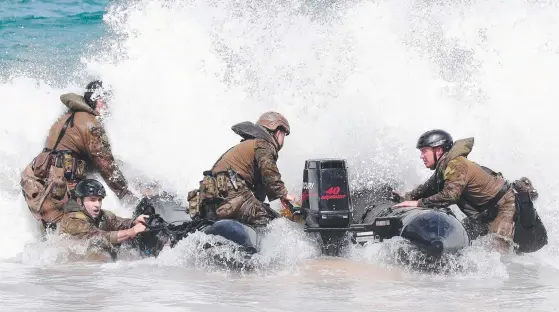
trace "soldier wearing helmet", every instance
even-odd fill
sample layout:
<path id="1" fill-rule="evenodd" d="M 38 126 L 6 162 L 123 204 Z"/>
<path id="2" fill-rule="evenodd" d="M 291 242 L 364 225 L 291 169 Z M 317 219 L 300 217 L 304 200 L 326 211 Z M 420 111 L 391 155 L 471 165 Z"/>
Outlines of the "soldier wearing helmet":
<path id="1" fill-rule="evenodd" d="M 64 212 L 64 207 L 68 205 L 75 206 L 75 199 L 72 192 L 77 183 L 85 179 L 88 174 L 94 171 L 98 171 L 112 191 L 121 199 L 132 194 L 128 188 L 127 181 L 117 165 L 113 156 L 110 145 L 101 121 L 102 116 L 107 107 L 107 102 L 110 97 L 110 93 L 100 80 L 89 82 L 83 96 L 71 93 L 61 95 L 60 100 L 69 110 L 57 120 L 51 128 L 46 140 L 44 148 L 30 163 L 23 171 L 20 183 L 26 201 L 31 212 L 37 221 L 41 221 L 45 228 L 55 228 L 62 217 Z"/>
<path id="2" fill-rule="evenodd" d="M 137 234 L 143 232 L 146 228 L 145 224 L 147 216 L 142 215 L 135 219 L 122 218 L 107 210 L 102 209 L 102 202 L 106 194 L 105 189 L 101 183 L 93 179 L 85 179 L 77 184 L 75 189 L 76 199 L 79 206 L 79 210 L 65 213 L 60 222 L 60 233 L 66 234 L 79 239 L 92 239 L 97 247 L 107 250 L 112 250 L 112 247 L 119 244 L 124 241 L 135 238 Z"/>
<path id="3" fill-rule="evenodd" d="M 395 206 L 400 207 L 428 207 L 439 208 L 457 204 L 477 230 L 474 236 L 494 233 L 501 238 L 500 245 L 504 247 L 503 242 L 511 243 L 514 235 L 515 197 L 513 190 L 505 180 L 500 173 L 496 173 L 471 161 L 467 158 L 473 147 L 474 139 L 470 138 L 454 141 L 448 132 L 439 129 L 429 131 L 420 136 L 416 146 L 421 151 L 421 159 L 426 167 L 435 171 L 429 180 L 404 196 L 407 200 Z"/>
<path id="4" fill-rule="evenodd" d="M 277 112 L 267 112 L 262 114 L 255 124 L 247 121 L 234 125 L 231 129 L 242 138 L 241 142 L 232 147 L 221 156 L 210 170 L 204 172 L 204 177 L 200 184 L 200 188 L 189 192 L 189 210 L 192 217 L 224 219 L 235 219 L 250 225 L 264 225 L 280 215 L 263 202 L 267 197 L 270 202 L 277 199 L 292 201 L 296 201 L 296 197 L 289 194 L 285 186 L 276 163 L 279 151 L 282 147 L 286 136 L 290 134 L 290 126 L 286 118 Z"/>

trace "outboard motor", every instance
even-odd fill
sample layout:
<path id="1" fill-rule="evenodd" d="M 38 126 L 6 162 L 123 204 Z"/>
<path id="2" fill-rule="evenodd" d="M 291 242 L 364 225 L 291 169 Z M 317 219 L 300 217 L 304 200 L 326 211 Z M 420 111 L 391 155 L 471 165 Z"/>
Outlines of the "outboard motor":
<path id="1" fill-rule="evenodd" d="M 302 209 L 308 209 L 306 219 L 309 222 L 308 226 L 313 227 L 324 227 L 345 228 L 350 225 L 352 218 L 352 210 L 348 185 L 346 164 L 344 160 L 306 160 L 303 178 L 302 203 Z"/>
<path id="2" fill-rule="evenodd" d="M 322 240 L 322 249 L 324 254 L 334 256 L 338 255 L 342 246 L 344 245 L 347 232 L 350 228 L 353 216 L 346 163 L 345 160 L 335 159 L 312 159 L 306 161 L 303 176 L 303 184 L 301 212 L 305 221 L 305 231 L 310 232 L 319 232 Z"/>

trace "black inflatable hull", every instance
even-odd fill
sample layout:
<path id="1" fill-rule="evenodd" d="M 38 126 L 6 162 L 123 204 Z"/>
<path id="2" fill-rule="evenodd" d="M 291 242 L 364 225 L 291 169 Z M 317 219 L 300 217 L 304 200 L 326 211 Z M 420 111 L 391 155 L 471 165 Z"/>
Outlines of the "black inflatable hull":
<path id="1" fill-rule="evenodd" d="M 454 215 L 450 209 L 435 209 L 415 207 L 393 208 L 396 202 L 391 199 L 392 189 L 382 185 L 376 188 L 358 190 L 352 194 L 354 223 L 372 224 L 372 230 L 379 239 L 387 239 L 397 236 L 402 236 L 428 256 L 439 257 L 445 253 L 455 253 L 470 245 L 470 239 L 464 226 Z"/>
<path id="2" fill-rule="evenodd" d="M 157 256 L 166 244 L 170 242 L 172 248 L 179 241 L 195 231 L 200 231 L 206 234 L 220 236 L 238 245 L 238 249 L 244 252 L 248 255 L 252 255 L 258 251 L 261 232 L 251 227 L 234 220 L 225 220 L 213 221 L 205 220 L 193 222 L 187 214 L 185 208 L 180 206 L 180 204 L 174 201 L 172 197 L 157 197 L 145 198 L 137 205 L 134 214 L 134 218 L 142 214 L 149 215 L 158 215 L 157 219 L 152 220 L 147 232 L 139 234 L 136 240 L 136 245 L 144 256 Z M 206 245 L 205 249 L 212 246 Z"/>
<path id="3" fill-rule="evenodd" d="M 258 251 L 259 239 L 259 233 L 254 229 L 235 220 L 220 220 L 211 225 L 204 227 L 201 231 L 207 234 L 220 236 L 242 247 L 246 252 L 255 253 Z"/>
<path id="4" fill-rule="evenodd" d="M 417 207 L 403 208 L 390 208 L 394 205 L 393 201 L 385 204 L 378 205 L 364 213 L 362 217 L 363 223 L 372 225 L 373 232 L 381 239 L 388 239 L 396 236 L 400 236 L 408 240 L 414 245 L 428 255 L 437 257 L 445 253 L 454 253 L 468 246 L 469 242 L 468 235 L 463 225 L 452 214 L 447 211 L 442 210 L 426 209 Z"/>

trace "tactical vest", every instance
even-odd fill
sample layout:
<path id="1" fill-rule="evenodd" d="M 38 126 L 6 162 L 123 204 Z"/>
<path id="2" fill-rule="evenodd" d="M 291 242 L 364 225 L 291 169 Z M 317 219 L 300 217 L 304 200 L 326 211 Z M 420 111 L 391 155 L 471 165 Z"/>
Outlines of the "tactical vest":
<path id="1" fill-rule="evenodd" d="M 483 206 L 475 205 L 462 197 L 463 200 L 470 206 L 481 212 L 494 209 L 496 210 L 496 206 L 499 201 L 506 193 L 510 189 L 510 185 L 508 181 L 504 178 L 501 172 L 497 172 L 483 165 L 479 165 L 485 172 L 493 176 L 500 178 L 504 180 L 504 184 L 495 197 L 494 197 L 485 204 Z M 435 174 L 436 176 L 436 183 L 437 193 L 441 192 L 444 188 L 445 184 L 444 175 L 444 169 L 439 165 L 440 161 L 437 165 Z"/>
<path id="2" fill-rule="evenodd" d="M 265 201 L 266 193 L 263 187 L 262 183 L 251 183 L 247 181 L 230 167 L 223 170 L 215 171 L 216 167 L 227 153 L 239 145 L 235 145 L 222 154 L 214 164 L 211 169 L 203 172 L 203 178 L 198 189 L 190 191 L 187 198 L 189 202 L 189 211 L 190 215 L 193 219 L 198 218 L 212 219 L 216 217 L 215 211 L 226 199 L 231 184 L 236 192 L 242 188 L 246 188 L 250 189 L 258 200 Z M 257 139 L 261 139 L 270 143 L 277 149 L 279 145 L 273 136 L 266 130 L 259 126 L 247 121 L 232 126 L 232 130 L 242 138 L 241 143 Z M 254 159 L 253 169 L 255 172 L 246 173 L 259 180 L 255 182 L 262 181 L 259 172 L 256 172 L 258 167 Z"/>
<path id="3" fill-rule="evenodd" d="M 53 147 L 45 147 L 39 155 L 32 161 L 31 166 L 36 176 L 43 179 L 47 178 L 50 167 L 62 168 L 65 180 L 71 183 L 76 183 L 84 179 L 86 175 L 86 161 L 82 159 L 78 153 L 70 150 L 61 150 L 57 149 L 58 146 L 65 134 L 68 126 L 73 127 L 75 113 L 72 113 L 67 119 L 63 126 Z"/>

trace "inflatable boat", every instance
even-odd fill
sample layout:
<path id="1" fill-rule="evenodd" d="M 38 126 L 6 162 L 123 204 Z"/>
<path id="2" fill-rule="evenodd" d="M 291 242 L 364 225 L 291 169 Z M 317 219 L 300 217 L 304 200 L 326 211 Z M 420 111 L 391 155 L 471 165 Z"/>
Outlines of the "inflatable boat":
<path id="1" fill-rule="evenodd" d="M 144 197 L 135 209 L 134 218 L 142 214 L 150 216 L 146 221 L 147 227 L 145 232 L 138 234 L 132 245 L 139 250 L 141 255 L 145 257 L 157 257 L 162 249 L 166 246 L 174 247 L 180 241 L 196 231 L 200 231 L 207 234 L 219 236 L 232 243 L 231 246 L 244 255 L 244 260 L 249 259 L 253 254 L 257 253 L 261 235 L 263 231 L 246 225 L 234 220 L 191 220 L 187 213 L 186 209 L 170 197 L 156 196 L 152 197 Z M 218 260 L 229 267 L 242 268 L 249 268 L 248 263 L 240 262 L 236 259 L 225 259 L 217 255 L 213 255 L 219 258 Z M 209 249 L 214 245 L 206 243 L 202 248 Z"/>
<path id="2" fill-rule="evenodd" d="M 392 199 L 392 191 L 389 187 L 383 186 L 367 189 L 362 189 L 352 192 L 349 187 L 347 168 L 345 160 L 337 159 L 314 159 L 306 161 L 303 176 L 302 202 L 300 212 L 305 225 L 305 231 L 319 233 L 322 239 L 323 252 L 328 255 L 338 255 L 349 234 L 354 243 L 364 243 L 368 241 L 380 241 L 397 236 L 401 236 L 415 246 L 422 252 L 431 257 L 439 257 L 445 253 L 454 253 L 469 245 L 469 239 L 465 228 L 449 209 L 439 210 L 416 207 L 406 208 L 392 208 L 397 202 Z"/>
<path id="3" fill-rule="evenodd" d="M 363 244 L 369 241 L 380 241 L 397 236 L 403 237 L 428 256 L 438 257 L 445 253 L 453 253 L 469 245 L 468 236 L 463 226 L 448 209 L 438 210 L 415 207 L 409 208 L 391 208 L 396 202 L 392 200 L 390 188 L 380 187 L 373 189 L 363 189 L 352 192 L 349 188 L 347 169 L 345 160 L 337 159 L 315 159 L 306 161 L 303 176 L 302 205 L 298 208 L 293 208 L 294 212 L 301 215 L 305 232 L 319 233 L 323 254 L 338 257 L 342 248 L 350 242 Z M 248 256 L 258 252 L 259 241 L 264 230 L 251 227 L 234 220 L 189 220 L 186 209 L 169 198 L 143 198 L 136 210 L 133 217 L 143 214 L 150 215 L 147 232 L 139 234 L 135 244 L 144 256 L 156 256 L 165 245 L 173 247 L 177 242 L 196 231 L 220 236 L 234 243 Z"/>

